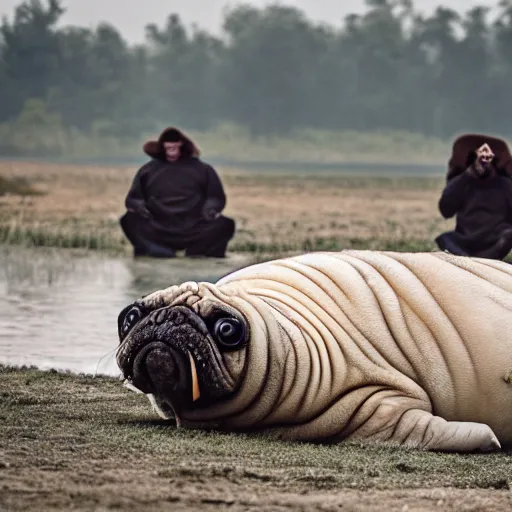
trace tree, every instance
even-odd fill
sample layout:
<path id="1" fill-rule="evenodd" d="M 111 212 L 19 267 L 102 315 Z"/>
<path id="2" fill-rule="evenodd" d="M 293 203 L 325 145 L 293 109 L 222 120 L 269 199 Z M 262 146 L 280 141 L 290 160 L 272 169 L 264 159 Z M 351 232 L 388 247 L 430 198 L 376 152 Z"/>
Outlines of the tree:
<path id="1" fill-rule="evenodd" d="M 310 118 L 315 115 L 315 109 L 309 103 L 316 93 L 318 64 L 327 48 L 325 31 L 319 27 L 312 26 L 299 9 L 277 6 L 268 7 L 260 12 L 247 7 L 236 8 L 227 14 L 224 26 L 228 36 L 225 67 L 225 84 L 228 95 L 226 99 L 226 109 L 231 120 L 248 126 L 258 133 L 269 133 L 286 132 L 297 126 L 306 126 Z"/>
<path id="2" fill-rule="evenodd" d="M 39 0 L 31 0 L 23 3 L 15 9 L 13 22 L 11 24 L 4 16 L 0 29 L 0 35 L 3 41 L 2 50 L 2 61 L 3 73 L 9 77 L 8 86 L 9 105 L 4 105 L 4 110 L 9 117 L 19 112 L 27 98 L 45 98 L 48 89 L 56 85 L 59 78 L 60 48 L 57 34 L 54 29 L 64 11 L 59 0 L 47 0 L 46 6 Z"/>
<path id="3" fill-rule="evenodd" d="M 512 0 L 501 0 L 496 20 L 491 20 L 489 7 L 475 6 L 462 13 L 440 6 L 429 16 L 418 14 L 411 0 L 366 0 L 366 12 L 347 16 L 341 26 L 326 26 L 311 22 L 299 8 L 275 4 L 261 9 L 242 4 L 227 11 L 220 37 L 184 24 L 178 14 L 170 14 L 162 26 L 148 25 L 146 43 L 131 47 L 114 26 L 103 23 L 93 29 L 58 25 L 64 10 L 59 0 L 25 0 L 15 10 L 11 21 L 4 18 L 0 27 L 0 123 L 12 122 L 32 111 L 36 100 L 59 118 L 62 126 L 88 133 L 100 126 L 105 135 L 133 138 L 167 124 L 177 124 L 189 129 L 207 129 L 225 120 L 242 126 L 255 134 L 289 134 L 299 128 L 347 130 L 405 130 L 446 137 L 464 130 L 491 131 L 507 134 L 511 107 L 509 87 L 512 79 Z"/>
<path id="4" fill-rule="evenodd" d="M 171 14 L 162 30 L 155 25 L 148 25 L 147 34 L 150 50 L 150 68 L 154 109 L 157 118 L 173 120 L 174 124 L 182 124 L 190 128 L 203 129 L 215 122 L 221 114 L 219 107 L 220 65 L 223 49 L 222 41 L 204 32 L 195 28 L 190 32 L 183 25 L 178 15 Z"/>

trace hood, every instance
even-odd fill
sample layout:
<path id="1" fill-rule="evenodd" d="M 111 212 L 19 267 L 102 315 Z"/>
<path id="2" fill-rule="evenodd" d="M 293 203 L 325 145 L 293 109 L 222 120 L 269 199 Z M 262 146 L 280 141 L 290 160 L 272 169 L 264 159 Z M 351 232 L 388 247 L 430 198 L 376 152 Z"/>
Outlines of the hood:
<path id="1" fill-rule="evenodd" d="M 447 181 L 448 181 L 461 174 L 473 163 L 474 155 L 475 150 L 485 143 L 489 145 L 496 156 L 495 163 L 498 174 L 512 176 L 512 156 L 506 142 L 502 139 L 482 134 L 465 134 L 457 138 L 454 142 L 452 148 L 452 153 L 448 164 Z"/>
<path id="2" fill-rule="evenodd" d="M 143 147 L 143 150 L 149 157 L 165 161 L 165 153 L 163 143 L 167 141 L 183 141 L 182 152 L 182 157 L 200 157 L 200 151 L 197 145 L 193 142 L 191 138 L 186 135 L 180 130 L 174 127 L 167 127 L 160 135 L 157 140 L 151 140 L 145 143 Z"/>

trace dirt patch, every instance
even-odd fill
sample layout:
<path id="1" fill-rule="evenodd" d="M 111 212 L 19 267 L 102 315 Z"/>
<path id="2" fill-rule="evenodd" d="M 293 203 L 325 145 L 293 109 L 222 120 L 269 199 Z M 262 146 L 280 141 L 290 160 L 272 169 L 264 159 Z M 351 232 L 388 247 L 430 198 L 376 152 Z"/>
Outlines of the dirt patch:
<path id="1" fill-rule="evenodd" d="M 342 443 L 331 446 L 273 441 L 256 435 L 229 434 L 178 429 L 173 424 L 157 419 L 145 397 L 126 390 L 118 380 L 0 367 L 0 510 L 100 510 L 111 509 L 134 510 L 316 510 L 508 510 L 512 505 L 512 477 L 510 453 L 479 455 L 440 454 L 360 443 Z"/>
<path id="2" fill-rule="evenodd" d="M 25 179 L 17 177 L 10 178 L 6 178 L 0 175 L 0 196 L 5 196 L 9 195 L 18 196 L 28 196 L 41 195 L 41 192 L 32 187 L 32 185 Z"/>

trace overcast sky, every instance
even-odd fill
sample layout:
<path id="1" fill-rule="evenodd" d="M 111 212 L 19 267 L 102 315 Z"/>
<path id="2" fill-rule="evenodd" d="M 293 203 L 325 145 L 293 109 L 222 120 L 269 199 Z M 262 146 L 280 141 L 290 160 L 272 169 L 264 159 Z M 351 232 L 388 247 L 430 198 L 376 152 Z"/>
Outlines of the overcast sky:
<path id="1" fill-rule="evenodd" d="M 245 2 L 234 0 L 62 0 L 67 11 L 63 18 L 63 25 L 67 24 L 93 27 L 101 21 L 106 21 L 117 27 L 129 42 L 142 42 L 144 38 L 144 26 L 149 23 L 161 24 L 168 14 L 174 12 L 179 14 L 187 25 L 195 23 L 200 27 L 218 33 L 220 29 L 223 8 L 227 5 L 233 6 L 239 3 L 247 3 L 259 7 L 276 3 L 294 6 L 302 10 L 312 19 L 338 25 L 346 14 L 364 11 L 365 0 L 292 0 L 288 1 L 252 0 Z M 413 0 L 415 7 L 429 13 L 439 4 L 458 10 L 466 11 L 474 5 L 497 5 L 498 0 Z M 10 16 L 22 0 L 0 0 L 0 14 Z"/>

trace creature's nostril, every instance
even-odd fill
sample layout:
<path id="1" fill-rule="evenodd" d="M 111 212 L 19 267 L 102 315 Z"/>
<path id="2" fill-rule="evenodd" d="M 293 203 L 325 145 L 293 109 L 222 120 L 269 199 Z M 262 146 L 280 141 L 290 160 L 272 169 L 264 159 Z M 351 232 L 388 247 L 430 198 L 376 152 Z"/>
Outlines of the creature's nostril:
<path id="1" fill-rule="evenodd" d="M 185 319 L 183 313 L 179 311 L 175 310 L 171 310 L 171 313 L 169 319 L 176 325 L 180 325 L 184 323 Z"/>

